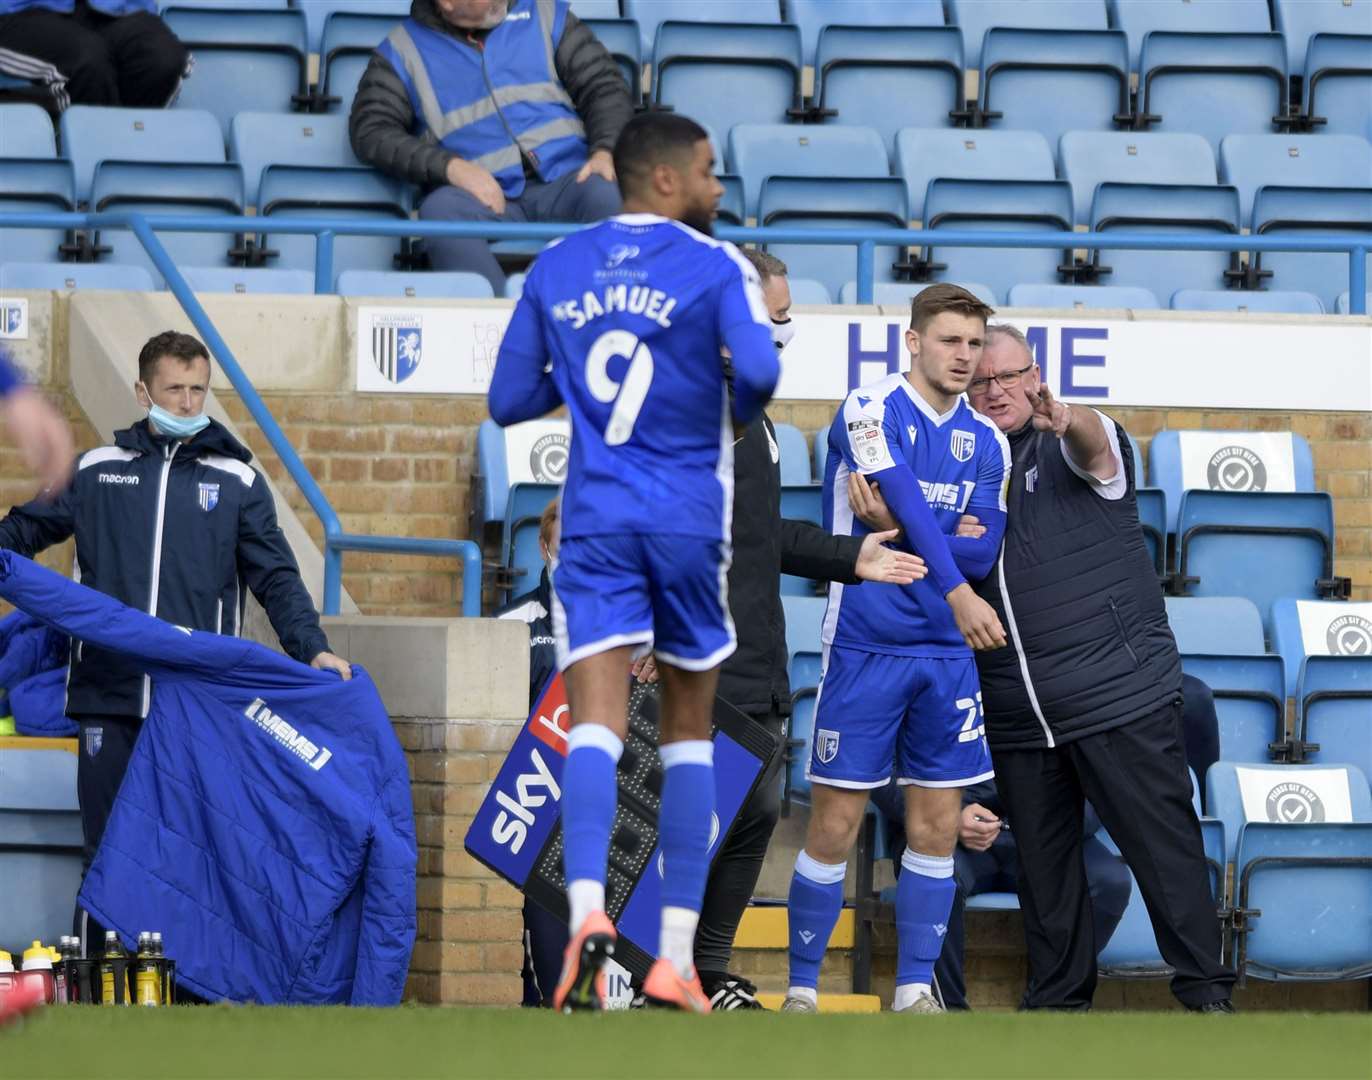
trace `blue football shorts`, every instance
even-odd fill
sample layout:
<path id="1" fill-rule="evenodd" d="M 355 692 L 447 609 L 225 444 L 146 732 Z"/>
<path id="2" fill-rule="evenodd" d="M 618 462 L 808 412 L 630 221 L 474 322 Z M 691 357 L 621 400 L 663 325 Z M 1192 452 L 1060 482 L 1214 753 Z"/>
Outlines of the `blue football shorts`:
<path id="1" fill-rule="evenodd" d="M 974 660 L 970 656 L 930 658 L 882 654 L 830 645 L 817 699 L 807 777 L 814 782 L 857 790 L 885 785 L 894 773 L 899 783 L 930 787 L 964 787 L 989 779 L 994 773 L 985 734 L 980 689 Z"/>
<path id="2" fill-rule="evenodd" d="M 636 645 L 635 656 L 654 651 L 660 661 L 685 670 L 704 671 L 719 665 L 737 647 L 734 627 L 728 608 L 726 579 L 732 553 L 728 544 L 688 536 L 628 534 L 566 538 L 561 542 L 552 571 L 554 633 L 559 670 L 563 670 L 580 659 L 624 645 Z"/>

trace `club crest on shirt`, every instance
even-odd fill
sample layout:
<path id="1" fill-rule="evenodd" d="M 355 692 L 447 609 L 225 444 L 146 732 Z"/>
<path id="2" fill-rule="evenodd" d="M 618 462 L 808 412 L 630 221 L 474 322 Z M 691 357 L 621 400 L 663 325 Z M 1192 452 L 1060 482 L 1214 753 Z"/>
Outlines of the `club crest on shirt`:
<path id="1" fill-rule="evenodd" d="M 219 501 L 220 484 L 216 483 L 198 483 L 198 503 L 201 509 L 207 512 L 213 510 Z"/>
<path id="2" fill-rule="evenodd" d="M 835 759 L 838 751 L 840 737 L 838 732 L 825 729 L 815 729 L 815 739 L 816 755 L 821 764 L 829 764 Z"/>
<path id="3" fill-rule="evenodd" d="M 975 449 L 975 434 L 956 428 L 951 434 L 950 451 L 955 460 L 962 462 L 970 461 Z"/>

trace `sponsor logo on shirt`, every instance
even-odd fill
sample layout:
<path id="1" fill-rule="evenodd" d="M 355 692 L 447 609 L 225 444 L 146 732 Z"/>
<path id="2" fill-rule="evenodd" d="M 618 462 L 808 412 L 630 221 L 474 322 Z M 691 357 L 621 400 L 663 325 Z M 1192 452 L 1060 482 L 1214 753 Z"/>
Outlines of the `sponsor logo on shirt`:
<path id="1" fill-rule="evenodd" d="M 135 474 L 112 474 L 102 473 L 98 475 L 99 483 L 103 484 L 124 485 L 130 485 L 137 486 L 140 481 L 140 477 Z"/>
<path id="2" fill-rule="evenodd" d="M 330 759 L 333 754 L 329 749 L 319 746 L 298 731 L 293 725 L 272 712 L 261 698 L 255 698 L 244 710 L 244 715 L 253 721 L 260 729 L 273 737 L 277 742 L 309 765 L 311 769 L 319 772 Z"/>
<path id="3" fill-rule="evenodd" d="M 921 480 L 919 482 L 928 503 L 933 509 L 945 509 L 960 513 L 964 512 L 976 487 L 976 481 L 948 482 L 928 482 Z"/>

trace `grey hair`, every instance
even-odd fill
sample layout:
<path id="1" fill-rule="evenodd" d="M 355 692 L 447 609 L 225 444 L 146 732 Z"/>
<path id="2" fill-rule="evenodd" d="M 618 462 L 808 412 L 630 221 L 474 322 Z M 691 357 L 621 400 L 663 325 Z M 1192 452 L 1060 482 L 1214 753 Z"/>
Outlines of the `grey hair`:
<path id="1" fill-rule="evenodd" d="M 1019 345 L 1032 360 L 1033 350 L 1022 331 L 1009 323 L 997 323 L 986 326 L 985 344 L 989 345 L 995 337 L 1000 336 L 1008 337 Z"/>
<path id="2" fill-rule="evenodd" d="M 753 266 L 763 283 L 773 277 L 787 277 L 788 269 L 785 263 L 775 256 L 760 249 L 744 248 L 740 252 Z"/>

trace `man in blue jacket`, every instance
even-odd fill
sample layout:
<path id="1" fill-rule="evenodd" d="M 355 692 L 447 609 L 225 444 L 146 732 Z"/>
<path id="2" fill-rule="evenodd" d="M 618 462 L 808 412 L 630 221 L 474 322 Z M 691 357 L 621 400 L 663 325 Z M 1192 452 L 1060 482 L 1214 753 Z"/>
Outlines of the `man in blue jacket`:
<path id="1" fill-rule="evenodd" d="M 41 104 L 56 114 L 72 104 L 159 108 L 171 104 L 188 64 L 188 51 L 158 16 L 155 0 L 0 0 L 0 71 L 47 85 Z"/>
<path id="2" fill-rule="evenodd" d="M 72 481 L 59 494 L 15 507 L 0 523 L 0 546 L 29 557 L 74 535 L 81 583 L 176 625 L 235 636 L 240 632 L 248 590 L 261 602 L 285 650 L 294 659 L 350 679 L 350 665 L 332 654 L 292 553 L 277 523 L 274 502 L 263 478 L 248 464 L 252 454 L 203 411 L 211 367 L 205 346 L 189 335 L 168 331 L 149 339 L 140 353 L 136 392 L 149 417 L 115 434 L 115 443 L 81 455 Z M 72 652 L 66 710 L 82 729 L 77 779 L 87 867 L 95 853 L 151 698 L 151 678 L 134 659 L 82 642 Z"/>

